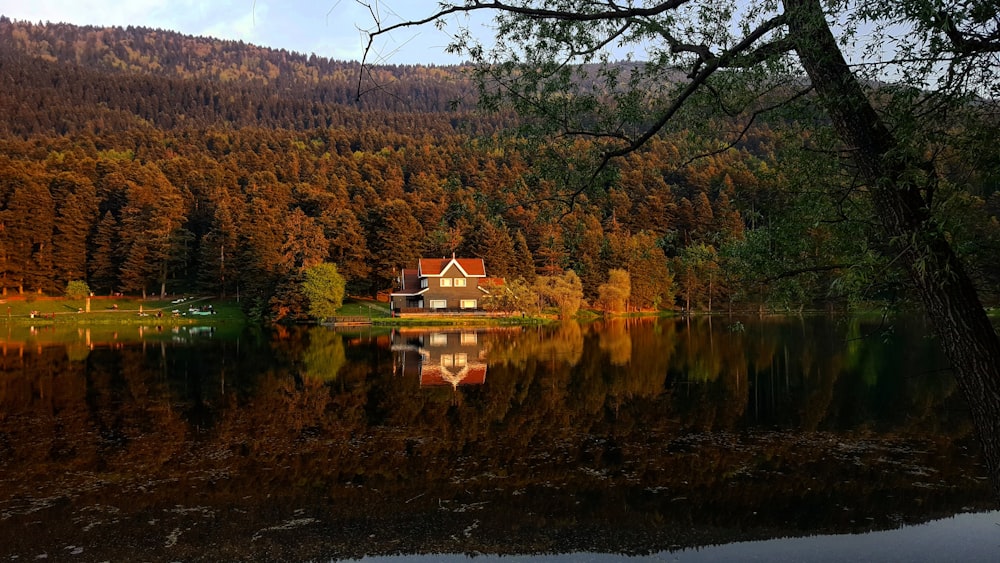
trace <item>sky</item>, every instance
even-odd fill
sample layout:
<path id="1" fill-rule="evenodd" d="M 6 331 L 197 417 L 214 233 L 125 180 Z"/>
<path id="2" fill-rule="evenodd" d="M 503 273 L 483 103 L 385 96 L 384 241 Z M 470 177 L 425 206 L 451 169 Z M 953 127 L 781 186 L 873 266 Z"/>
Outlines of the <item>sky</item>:
<path id="1" fill-rule="evenodd" d="M 139 26 L 177 31 L 183 34 L 244 41 L 248 43 L 339 60 L 360 60 L 366 39 L 361 30 L 372 28 L 375 21 L 367 5 L 378 14 L 384 26 L 402 21 L 427 17 L 437 9 L 438 0 L 0 0 L 0 14 L 16 20 L 102 26 Z M 422 64 L 451 65 L 463 62 L 461 58 L 444 52 L 451 36 L 431 23 L 419 27 L 398 30 L 375 44 L 367 62 L 373 64 Z M 490 37 L 493 33 L 480 31 L 489 19 L 489 13 L 480 12 L 472 16 L 455 14 L 445 21 L 445 29 L 453 32 L 464 26 L 479 37 Z M 620 59 L 629 54 L 627 49 L 614 55 Z M 641 61 L 645 52 L 631 53 Z M 736 5 L 742 5 L 744 0 L 734 0 Z"/>
<path id="2" fill-rule="evenodd" d="M 363 35 L 359 29 L 372 27 L 373 19 L 368 9 L 354 0 L 0 0 L 0 14 L 14 20 L 102 26 L 139 26 L 176 31 L 183 34 L 237 40 L 258 45 L 340 60 L 360 60 L 363 48 Z M 376 46 L 375 64 L 458 64 L 462 60 L 444 52 L 450 36 L 431 25 L 426 25 L 417 29 L 401 30 Z M 383 24 L 430 15 L 437 5 L 437 0 L 365 0 L 379 11 Z"/>

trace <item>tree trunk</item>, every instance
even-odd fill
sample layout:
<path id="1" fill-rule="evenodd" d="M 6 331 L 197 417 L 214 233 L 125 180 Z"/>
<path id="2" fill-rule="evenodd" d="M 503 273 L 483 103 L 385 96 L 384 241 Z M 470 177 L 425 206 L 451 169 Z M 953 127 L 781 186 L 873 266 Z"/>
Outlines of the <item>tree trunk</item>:
<path id="1" fill-rule="evenodd" d="M 713 277 L 710 273 L 709 277 L 708 296 L 708 311 L 711 315 L 712 311 L 712 307 L 713 287 Z"/>
<path id="2" fill-rule="evenodd" d="M 874 109 L 856 78 L 851 72 L 824 17 L 820 0 L 783 0 L 789 17 L 789 31 L 797 53 L 840 139 L 852 150 L 886 239 L 908 273 L 950 361 L 957 381 L 969 404 L 983 447 L 995 494 L 1000 498 L 1000 340 L 985 312 L 972 281 L 943 233 L 931 216 L 928 200 L 921 190 L 933 185 L 933 171 L 921 157 L 919 147 L 912 152 L 891 133 Z"/>

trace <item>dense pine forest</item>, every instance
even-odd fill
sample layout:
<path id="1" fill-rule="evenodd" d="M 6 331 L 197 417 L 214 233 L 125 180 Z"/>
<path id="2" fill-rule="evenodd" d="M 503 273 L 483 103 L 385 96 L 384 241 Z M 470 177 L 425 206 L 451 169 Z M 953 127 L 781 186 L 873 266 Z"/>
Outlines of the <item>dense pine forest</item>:
<path id="1" fill-rule="evenodd" d="M 420 255 L 484 257 L 489 275 L 527 281 L 572 270 L 581 278 L 585 298 L 595 303 L 612 269 L 630 273 L 630 309 L 845 308 L 857 303 L 894 303 L 902 292 L 903 278 L 869 241 L 869 211 L 832 153 L 821 150 L 824 124 L 809 116 L 776 115 L 755 121 L 738 139 L 730 134 L 735 125 L 711 116 L 657 139 L 617 162 L 595 183 L 579 189 L 572 174 L 575 155 L 561 154 L 567 165 L 553 174 L 552 154 L 536 141 L 519 135 L 516 117 L 476 111 L 476 89 L 460 67 L 390 66 L 360 69 L 359 64 L 146 28 L 102 28 L 16 22 L 0 17 L 0 284 L 3 294 L 61 295 L 69 281 L 84 280 L 98 295 L 199 292 L 238 297 L 261 319 L 297 314 L 281 297 L 293 290 L 307 265 L 335 262 L 351 294 L 375 296 L 391 289 L 401 267 L 411 267 Z M 996 303 L 1000 286 L 1000 175 L 968 165 L 970 146 L 940 146 L 946 171 L 936 212 L 968 262 L 986 300 Z M 817 196 L 819 182 L 843 185 L 836 199 Z"/>

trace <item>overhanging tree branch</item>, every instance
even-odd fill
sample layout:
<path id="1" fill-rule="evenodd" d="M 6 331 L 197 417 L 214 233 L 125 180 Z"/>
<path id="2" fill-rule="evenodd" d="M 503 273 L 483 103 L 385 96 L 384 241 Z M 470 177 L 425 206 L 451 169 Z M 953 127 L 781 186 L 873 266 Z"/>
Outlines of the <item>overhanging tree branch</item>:
<path id="1" fill-rule="evenodd" d="M 785 279 L 809 273 L 815 273 L 840 270 L 849 268 L 853 265 L 846 263 L 837 263 L 833 264 L 815 265 L 788 270 L 767 278 L 760 280 L 759 284 L 768 284 L 783 279 Z"/>
<path id="2" fill-rule="evenodd" d="M 926 137 L 907 135 L 922 128 L 914 99 L 907 94 L 889 100 L 890 88 L 876 104 L 870 97 L 879 80 L 860 80 L 846 61 L 842 39 L 872 21 L 881 31 L 907 24 L 914 34 L 869 44 L 874 50 L 893 49 L 898 59 L 929 59 L 915 66 L 916 76 L 896 75 L 915 90 L 925 90 L 945 69 L 947 82 L 936 92 L 965 107 L 970 96 L 996 95 L 996 53 L 1000 53 L 1000 34 L 994 0 L 952 2 L 964 11 L 937 13 L 939 2 L 876 0 L 855 3 L 818 0 L 763 0 L 747 11 L 757 27 L 740 40 L 731 39 L 731 31 L 737 24 L 731 7 L 707 0 L 689 11 L 680 9 L 696 0 L 655 1 L 646 8 L 619 4 L 617 0 L 509 0 L 517 6 L 500 1 L 465 0 L 462 5 L 446 4 L 428 18 L 383 27 L 376 14 L 376 29 L 370 33 L 364 63 L 376 37 L 403 28 L 437 22 L 450 14 L 489 10 L 509 16 L 499 34 L 512 42 L 508 71 L 517 67 L 518 47 L 541 46 L 536 62 L 573 52 L 573 42 L 586 28 L 566 24 L 603 24 L 607 30 L 634 17 L 637 25 L 622 34 L 634 43 L 653 42 L 659 57 L 648 69 L 675 69 L 678 59 L 689 65 L 688 80 L 649 123 L 629 114 L 623 123 L 646 123 L 639 134 L 628 140 L 614 136 L 605 146 L 593 172 L 564 180 L 580 183 L 571 199 L 596 182 L 611 160 L 631 153 L 660 133 L 719 69 L 755 68 L 767 73 L 766 63 L 792 48 L 814 87 L 816 104 L 827 116 L 842 144 L 850 150 L 867 197 L 882 227 L 880 242 L 908 274 L 956 371 L 956 378 L 971 407 L 996 492 L 1000 495 L 1000 340 L 983 309 L 978 293 L 944 230 L 939 227 L 928 204 L 934 191 L 935 170 L 926 157 Z M 838 38 L 831 23 L 847 16 L 842 10 L 848 4 L 862 15 Z M 639 104 L 627 104 L 622 113 L 642 111 Z M 909 121 L 910 127 L 893 128 L 897 117 Z M 528 86 L 538 86 L 538 74 L 527 77 Z M 584 38 L 580 52 L 596 42 Z M 565 125 L 578 123 L 566 118 L 558 124 Z M 482 58 L 481 47 L 474 50 Z"/>
<path id="3" fill-rule="evenodd" d="M 784 15 L 779 15 L 764 23 L 745 37 L 731 49 L 710 60 L 706 61 L 705 65 L 672 102 L 670 105 L 646 131 L 626 146 L 620 149 L 609 151 L 603 161 L 602 166 L 606 165 L 611 159 L 631 153 L 647 142 L 657 134 L 675 117 L 685 104 L 697 91 L 717 70 L 727 67 L 737 59 L 739 55 L 750 50 L 761 39 L 785 23 Z"/>
<path id="4" fill-rule="evenodd" d="M 672 0 L 645 7 L 621 6 L 613 2 L 606 3 L 607 9 L 590 12 L 559 10 L 513 5 L 498 1 L 485 2 L 477 0 L 461 5 L 441 4 L 441 9 L 424 18 L 400 22 L 383 27 L 381 18 L 375 8 L 376 4 L 366 1 L 356 0 L 358 4 L 366 8 L 370 12 L 376 28 L 367 32 L 368 40 L 362 54 L 362 69 L 366 65 L 375 40 L 380 37 L 401 29 L 416 27 L 438 22 L 450 15 L 480 11 L 491 11 L 519 15 L 534 19 L 573 22 L 627 21 L 635 18 L 656 16 L 679 8 L 693 0 Z M 361 78 L 359 75 L 358 96 L 361 95 Z"/>
<path id="5" fill-rule="evenodd" d="M 937 13 L 935 24 L 948 38 L 957 52 L 962 54 L 985 53 L 1000 53 L 1000 31 L 996 30 L 988 35 L 961 30 L 955 20 L 954 15 L 946 11 L 942 10 Z"/>

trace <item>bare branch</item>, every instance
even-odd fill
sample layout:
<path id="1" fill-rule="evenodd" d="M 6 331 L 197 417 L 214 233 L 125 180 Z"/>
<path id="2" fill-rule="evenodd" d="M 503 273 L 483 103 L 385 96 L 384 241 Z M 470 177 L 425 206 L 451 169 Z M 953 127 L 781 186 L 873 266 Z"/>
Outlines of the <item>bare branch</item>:
<path id="1" fill-rule="evenodd" d="M 632 139 L 618 133 L 605 133 L 575 130 L 564 127 L 563 135 L 587 136 L 621 141 L 624 145 L 605 151 L 589 179 L 568 195 L 571 204 L 588 186 L 592 185 L 612 160 L 635 151 L 660 132 L 677 114 L 686 103 L 719 68 L 742 67 L 789 50 L 789 45 L 782 38 L 758 45 L 766 36 L 786 23 L 784 14 L 779 14 L 763 23 L 731 48 L 716 55 L 707 46 L 689 44 L 679 41 L 666 29 L 654 27 L 674 53 L 693 53 L 699 58 L 691 72 L 690 81 L 672 102 L 642 134 Z M 532 19 L 570 22 L 619 21 L 623 24 L 596 46 L 581 53 L 572 53 L 569 58 L 592 53 L 624 34 L 631 25 L 655 26 L 655 22 L 647 19 L 679 8 L 691 0 L 670 0 L 647 7 L 622 6 L 612 1 L 600 5 L 605 9 L 588 13 L 509 5 L 501 1 L 472 1 L 462 5 L 445 5 L 438 11 L 426 18 L 406 21 L 383 27 L 381 20 L 372 4 L 356 0 L 369 9 L 377 29 L 370 31 L 362 60 L 362 69 L 367 63 L 375 38 L 400 29 L 424 25 L 438 21 L 450 15 L 486 10 L 519 15 Z M 529 105 L 556 122 L 566 124 L 562 117 L 553 114 L 535 100 L 526 98 L 490 71 L 486 70 L 508 94 Z M 361 76 L 359 76 L 358 90 L 361 94 Z"/>
<path id="2" fill-rule="evenodd" d="M 614 158 L 626 155 L 640 147 L 661 131 L 671 119 L 673 119 L 687 101 L 708 79 L 717 70 L 732 62 L 739 55 L 748 50 L 760 39 L 776 28 L 784 24 L 786 18 L 782 15 L 778 15 L 762 25 L 747 36 L 730 50 L 724 53 L 717 58 L 707 61 L 705 67 L 697 74 L 659 118 L 645 133 L 632 141 L 628 146 L 607 153 L 604 164 Z"/>
<path id="3" fill-rule="evenodd" d="M 522 15 L 534 19 L 545 19 L 558 21 L 577 22 L 610 21 L 622 20 L 627 22 L 636 18 L 655 16 L 678 8 L 692 0 L 671 0 L 648 7 L 624 7 L 608 1 L 606 10 L 590 13 L 581 13 L 569 11 L 513 6 L 500 1 L 476 1 L 461 5 L 443 5 L 442 9 L 422 19 L 409 20 L 383 27 L 381 18 L 372 2 L 356 0 L 358 4 L 366 8 L 370 13 L 375 24 L 375 29 L 367 31 L 368 41 L 363 51 L 361 63 L 363 69 L 367 63 L 376 38 L 401 29 L 421 26 L 439 21 L 448 16 L 454 14 L 490 10 L 498 12 Z M 616 34 L 608 38 L 608 43 L 625 31 L 630 24 L 626 23 Z M 361 95 L 361 76 L 359 76 L 357 92 Z"/>
<path id="4" fill-rule="evenodd" d="M 784 15 L 779 15 L 764 23 L 731 49 L 718 57 L 706 62 L 706 64 L 683 90 L 673 102 L 643 134 L 632 140 L 624 147 L 605 152 L 600 162 L 591 175 L 588 181 L 569 194 L 568 199 L 570 206 L 585 191 L 588 186 L 592 186 L 595 181 L 612 160 L 626 155 L 635 151 L 646 143 L 662 130 L 676 115 L 692 95 L 707 82 L 708 78 L 716 71 L 732 61 L 740 54 L 747 51 L 760 39 L 775 29 L 784 24 L 785 19 Z"/>
<path id="5" fill-rule="evenodd" d="M 836 270 L 851 268 L 852 264 L 840 263 L 835 264 L 815 265 L 789 270 L 761 280 L 759 283 L 764 284 L 770 283 L 775 281 L 808 273 L 813 273 Z"/>
<path id="6" fill-rule="evenodd" d="M 995 31 L 989 35 L 985 35 L 960 31 L 951 14 L 943 10 L 937 13 L 937 21 L 939 29 L 948 37 L 957 52 L 964 54 L 987 53 L 987 52 L 1000 53 L 1000 32 Z"/>
<path id="7" fill-rule="evenodd" d="M 808 94 L 813 88 L 810 86 L 794 94 L 780 103 L 756 110 L 752 113 L 744 126 L 734 139 L 721 148 L 694 156 L 681 164 L 678 168 L 682 168 L 698 160 L 723 153 L 733 148 L 744 137 L 758 117 L 764 114 L 779 108 L 791 102 Z"/>

